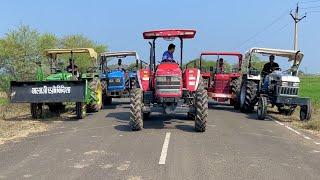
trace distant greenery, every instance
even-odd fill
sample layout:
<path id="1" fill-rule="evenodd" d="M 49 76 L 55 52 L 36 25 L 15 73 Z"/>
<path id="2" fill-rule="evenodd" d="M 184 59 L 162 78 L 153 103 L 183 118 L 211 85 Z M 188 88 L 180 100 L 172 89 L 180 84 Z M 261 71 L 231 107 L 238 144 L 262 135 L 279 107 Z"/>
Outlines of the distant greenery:
<path id="1" fill-rule="evenodd" d="M 2 105 L 8 103 L 8 99 L 6 98 L 0 97 L 0 105 Z"/>
<path id="2" fill-rule="evenodd" d="M 94 48 L 98 54 L 107 50 L 106 46 L 95 42 L 80 34 L 68 35 L 60 38 L 51 33 L 40 33 L 36 30 L 24 25 L 19 25 L 16 29 L 10 30 L 2 37 L 0 39 L 0 91 L 7 92 L 8 90 L 10 80 L 34 80 L 36 67 L 35 61 L 41 61 L 42 65 L 48 74 L 49 68 L 48 60 L 43 53 L 45 49 L 54 48 Z M 82 72 L 86 71 L 87 68 L 92 65 L 92 62 L 88 61 L 88 55 L 75 55 L 75 62 Z M 69 56 L 58 57 L 64 61 L 65 66 L 67 66 Z"/>
<path id="3" fill-rule="evenodd" d="M 304 76 L 300 78 L 301 82 L 300 87 L 300 95 L 302 96 L 309 97 L 311 98 L 313 103 L 320 106 L 320 76 Z"/>

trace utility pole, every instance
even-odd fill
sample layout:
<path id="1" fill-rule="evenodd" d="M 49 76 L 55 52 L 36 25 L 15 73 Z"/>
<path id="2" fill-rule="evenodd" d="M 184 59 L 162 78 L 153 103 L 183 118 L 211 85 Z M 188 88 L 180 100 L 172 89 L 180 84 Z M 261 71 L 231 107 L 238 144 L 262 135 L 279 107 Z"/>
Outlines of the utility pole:
<path id="1" fill-rule="evenodd" d="M 294 16 L 292 13 L 292 11 L 290 14 L 293 19 L 295 24 L 294 39 L 294 50 L 296 50 L 297 52 L 298 48 L 298 24 L 302 19 L 306 18 L 306 15 L 302 16 L 304 17 L 299 18 L 299 6 L 298 2 L 296 7 L 295 14 Z"/>

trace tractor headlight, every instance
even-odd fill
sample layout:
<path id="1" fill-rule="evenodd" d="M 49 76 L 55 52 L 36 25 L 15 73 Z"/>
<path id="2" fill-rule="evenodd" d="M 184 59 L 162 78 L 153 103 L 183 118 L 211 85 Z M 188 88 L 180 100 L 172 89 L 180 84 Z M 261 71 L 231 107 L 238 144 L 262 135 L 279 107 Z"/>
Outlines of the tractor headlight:
<path id="1" fill-rule="evenodd" d="M 157 82 L 166 82 L 166 76 L 157 76 L 156 79 Z"/>
<path id="2" fill-rule="evenodd" d="M 296 82 L 292 84 L 294 88 L 295 87 L 299 87 L 299 83 L 297 82 Z"/>
<path id="3" fill-rule="evenodd" d="M 116 84 L 117 83 L 120 83 L 121 81 L 121 80 L 117 78 L 118 79 L 115 79 Z"/>
<path id="4" fill-rule="evenodd" d="M 280 85 L 284 86 L 288 86 L 288 82 L 282 82 L 282 84 Z"/>
<path id="5" fill-rule="evenodd" d="M 171 81 L 178 82 L 180 82 L 180 78 L 175 76 L 172 76 L 171 79 Z"/>
<path id="6" fill-rule="evenodd" d="M 109 83 L 113 83 L 114 81 L 114 79 L 109 79 Z"/>

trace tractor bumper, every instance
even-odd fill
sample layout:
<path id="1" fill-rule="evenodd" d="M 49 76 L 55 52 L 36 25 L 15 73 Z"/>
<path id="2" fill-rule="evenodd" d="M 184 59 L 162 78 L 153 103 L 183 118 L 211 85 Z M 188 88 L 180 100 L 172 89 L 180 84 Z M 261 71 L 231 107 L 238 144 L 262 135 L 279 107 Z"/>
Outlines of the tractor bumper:
<path id="1" fill-rule="evenodd" d="M 11 89 L 10 98 L 11 103 L 48 103 L 69 102 L 85 102 L 86 82 L 84 81 L 34 81 L 22 82 L 12 81 L 10 85 L 10 91 Z"/>
<path id="2" fill-rule="evenodd" d="M 291 105 L 295 105 L 299 106 L 306 105 L 309 103 L 310 99 L 311 98 L 297 97 L 284 96 L 280 96 L 276 98 L 276 104 Z"/>
<path id="3" fill-rule="evenodd" d="M 156 112 L 164 114 L 184 114 L 189 112 L 191 113 L 195 113 L 195 108 L 193 107 L 185 106 L 181 106 L 167 107 L 160 105 L 153 105 L 151 106 L 144 106 L 142 110 L 144 112 L 142 113 Z"/>

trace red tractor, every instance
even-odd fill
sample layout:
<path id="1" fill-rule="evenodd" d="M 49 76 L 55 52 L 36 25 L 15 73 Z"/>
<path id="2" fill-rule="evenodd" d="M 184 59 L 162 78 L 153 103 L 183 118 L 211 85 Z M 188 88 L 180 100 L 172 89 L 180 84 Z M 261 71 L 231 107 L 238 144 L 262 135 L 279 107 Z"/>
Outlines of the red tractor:
<path id="1" fill-rule="evenodd" d="M 241 82 L 240 78 L 241 74 L 240 74 L 243 55 L 239 53 L 235 52 L 203 52 L 200 56 L 200 65 L 201 73 L 203 78 L 206 83 L 206 85 L 208 92 L 208 96 L 219 103 L 223 103 L 229 101 L 230 105 L 234 106 L 235 109 L 239 109 L 239 102 L 237 97 L 240 91 Z M 217 56 L 218 58 L 215 70 L 211 66 L 209 72 L 205 70 L 202 66 L 202 56 Z M 219 58 L 221 56 L 235 56 L 238 60 L 238 64 L 229 71 L 231 72 L 227 72 L 222 58 Z"/>
<path id="2" fill-rule="evenodd" d="M 150 63 L 148 68 L 144 69 L 140 69 L 137 73 L 138 86 L 131 91 L 130 102 L 131 106 L 130 113 L 130 120 L 129 124 L 132 130 L 137 131 L 142 130 L 143 126 L 143 121 L 149 117 L 151 112 L 159 112 L 165 115 L 172 115 L 178 113 L 184 113 L 193 118 L 195 122 L 195 130 L 199 132 L 203 132 L 206 130 L 206 126 L 208 113 L 208 99 L 207 92 L 204 87 L 199 69 L 195 68 L 182 69 L 183 40 L 194 38 L 196 31 L 194 30 L 187 30 L 164 30 L 148 31 L 143 33 L 144 40 L 145 39 L 151 40 L 150 45 Z M 176 38 L 180 39 L 180 46 L 181 50 L 180 59 L 180 64 L 171 62 L 163 62 L 156 66 L 155 41 L 160 38 L 167 40 L 173 40 Z"/>

